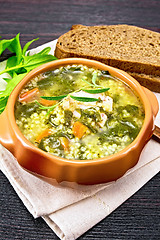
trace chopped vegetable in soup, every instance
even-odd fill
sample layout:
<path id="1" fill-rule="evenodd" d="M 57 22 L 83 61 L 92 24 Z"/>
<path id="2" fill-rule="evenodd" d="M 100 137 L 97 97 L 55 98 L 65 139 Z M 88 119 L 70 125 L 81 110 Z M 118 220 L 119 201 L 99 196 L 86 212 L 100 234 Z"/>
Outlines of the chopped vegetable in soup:
<path id="1" fill-rule="evenodd" d="M 32 143 L 39 148 L 54 155 L 69 159 L 77 159 L 82 160 L 100 158 L 116 153 L 128 146 L 137 136 L 142 126 L 144 119 L 144 112 L 143 105 L 130 87 L 120 80 L 110 75 L 108 71 L 104 71 L 98 70 L 81 65 L 73 65 L 59 68 L 52 71 L 46 72 L 31 80 L 20 93 L 15 106 L 15 115 L 17 124 L 25 137 Z"/>

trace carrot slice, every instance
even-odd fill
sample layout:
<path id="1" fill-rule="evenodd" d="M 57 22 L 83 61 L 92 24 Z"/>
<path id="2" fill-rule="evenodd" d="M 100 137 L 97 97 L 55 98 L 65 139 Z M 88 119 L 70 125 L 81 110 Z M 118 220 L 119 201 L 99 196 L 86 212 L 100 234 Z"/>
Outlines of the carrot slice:
<path id="1" fill-rule="evenodd" d="M 39 102 L 41 102 L 39 103 L 45 106 L 51 106 L 56 104 L 58 102 L 54 100 L 41 99 L 43 98 L 41 98 Z"/>
<path id="2" fill-rule="evenodd" d="M 87 127 L 80 122 L 78 121 L 74 123 L 73 127 L 72 131 L 73 129 L 73 132 L 74 136 L 79 138 L 80 139 L 83 137 L 88 129 L 88 127 Z"/>
<path id="3" fill-rule="evenodd" d="M 27 102 L 32 101 L 37 95 L 38 97 L 39 89 L 38 88 L 34 88 L 30 90 L 21 94 L 19 97 L 19 101 L 22 102 Z"/>
<path id="4" fill-rule="evenodd" d="M 38 135 L 36 139 L 36 142 L 40 142 L 42 139 L 43 138 L 48 136 L 51 135 L 51 130 L 50 129 L 46 129 Z"/>
<path id="5" fill-rule="evenodd" d="M 65 151 L 69 151 L 69 140 L 65 137 L 61 137 L 59 138 L 61 143 L 61 144 L 63 147 Z"/>

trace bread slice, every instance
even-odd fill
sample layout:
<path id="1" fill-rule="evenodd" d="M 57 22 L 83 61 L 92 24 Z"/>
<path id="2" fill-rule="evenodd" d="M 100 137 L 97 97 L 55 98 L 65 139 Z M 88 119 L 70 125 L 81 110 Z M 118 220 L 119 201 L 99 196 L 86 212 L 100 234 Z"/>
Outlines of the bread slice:
<path id="1" fill-rule="evenodd" d="M 123 70 L 129 72 L 133 76 L 140 80 L 142 83 L 144 78 L 146 82 L 151 80 L 156 79 L 160 92 L 160 86 L 159 79 L 157 80 L 160 76 L 160 33 L 154 32 L 149 30 L 134 26 L 128 25 L 119 25 L 97 26 L 93 26 L 73 25 L 71 30 L 60 37 L 58 40 L 55 51 L 55 55 L 57 58 L 78 57 L 83 57 L 100 61 L 106 64 Z"/>
<path id="2" fill-rule="evenodd" d="M 151 90 L 151 91 L 158 92 L 160 93 L 160 76 L 149 75 L 136 73 L 134 72 L 135 73 L 128 72 L 128 74 L 129 74 L 134 78 L 143 86 Z"/>

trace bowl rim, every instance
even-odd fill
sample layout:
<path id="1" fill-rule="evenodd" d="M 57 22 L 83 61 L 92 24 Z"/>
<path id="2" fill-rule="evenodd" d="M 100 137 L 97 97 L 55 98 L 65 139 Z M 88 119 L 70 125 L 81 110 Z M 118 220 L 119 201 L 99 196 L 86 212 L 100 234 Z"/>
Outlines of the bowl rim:
<path id="1" fill-rule="evenodd" d="M 103 63 L 97 61 L 84 58 L 67 58 L 63 59 L 60 59 L 49 62 L 42 65 L 29 72 L 20 82 L 15 88 L 11 94 L 8 100 L 7 108 L 8 112 L 8 119 L 13 130 L 14 134 L 23 145 L 25 148 L 33 150 L 37 153 L 53 162 L 57 161 L 57 164 L 64 164 L 72 166 L 89 165 L 95 165 L 103 163 L 107 163 L 119 160 L 119 157 L 125 155 L 137 147 L 142 139 L 145 132 L 148 127 L 150 120 L 154 121 L 153 120 L 153 116 L 150 102 L 145 93 L 142 87 L 135 79 L 125 72 L 121 70 L 114 67 L 109 66 Z M 80 160 L 68 159 L 56 156 L 46 152 L 40 149 L 33 144 L 23 135 L 18 126 L 16 122 L 14 111 L 14 107 L 19 93 L 26 83 L 30 81 L 34 77 L 41 73 L 45 72 L 49 70 L 58 68 L 65 65 L 73 65 L 71 64 L 87 65 L 88 67 L 92 67 L 98 69 L 102 69 L 107 70 L 115 73 L 119 76 L 120 80 L 126 82 L 136 93 L 140 99 L 144 107 L 145 115 L 144 121 L 141 129 L 139 133 L 132 143 L 120 151 L 114 154 L 101 158 L 92 159 L 86 160 Z M 122 76 L 125 80 L 121 79 Z"/>

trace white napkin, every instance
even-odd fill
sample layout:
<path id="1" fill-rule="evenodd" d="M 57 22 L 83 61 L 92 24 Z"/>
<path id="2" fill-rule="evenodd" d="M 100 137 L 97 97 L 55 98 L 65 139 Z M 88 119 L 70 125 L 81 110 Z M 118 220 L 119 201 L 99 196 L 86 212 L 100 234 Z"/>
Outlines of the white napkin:
<path id="1" fill-rule="evenodd" d="M 0 169 L 6 176 L 30 213 L 36 218 L 41 216 L 61 240 L 73 240 L 77 238 L 108 215 L 125 201 L 143 186 L 148 181 L 160 171 L 160 144 L 151 139 L 144 148 L 141 155 L 138 163 L 135 167 L 131 169 L 122 177 L 117 181 L 105 184 L 89 186 L 82 186 L 78 189 L 74 189 L 60 185 L 54 186 L 46 182 L 27 172 L 20 167 L 16 160 L 10 152 L 0 145 Z M 32 51 L 36 52 L 47 46 L 52 46 L 52 53 L 54 52 L 55 40 Z M 159 125 L 160 121 L 160 112 L 156 119 L 156 124 Z M 156 94 L 157 98 L 160 104 L 160 94 Z"/>

